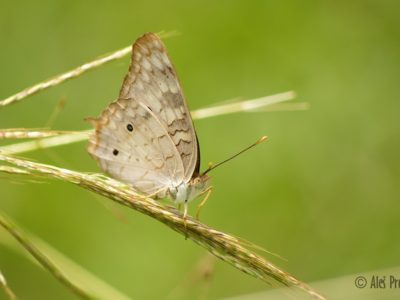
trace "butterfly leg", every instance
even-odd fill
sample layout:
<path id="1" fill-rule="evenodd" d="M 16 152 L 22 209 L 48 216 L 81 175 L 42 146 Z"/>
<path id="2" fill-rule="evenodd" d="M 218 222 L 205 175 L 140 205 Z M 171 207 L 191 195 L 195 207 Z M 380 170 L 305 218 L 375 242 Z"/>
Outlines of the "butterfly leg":
<path id="1" fill-rule="evenodd" d="M 183 217 L 184 221 L 186 221 L 188 208 L 188 204 L 186 201 L 184 204 L 184 212 Z"/>
<path id="2" fill-rule="evenodd" d="M 199 220 L 200 211 L 201 209 L 205 204 L 209 198 L 214 187 L 210 186 L 199 195 L 207 194 L 206 195 L 202 201 L 197 207 L 196 218 L 196 220 Z"/>
<path id="3" fill-rule="evenodd" d="M 188 237 L 187 232 L 187 218 L 188 204 L 186 201 L 184 204 L 183 220 L 183 222 L 185 230 L 185 239 L 187 240 Z"/>

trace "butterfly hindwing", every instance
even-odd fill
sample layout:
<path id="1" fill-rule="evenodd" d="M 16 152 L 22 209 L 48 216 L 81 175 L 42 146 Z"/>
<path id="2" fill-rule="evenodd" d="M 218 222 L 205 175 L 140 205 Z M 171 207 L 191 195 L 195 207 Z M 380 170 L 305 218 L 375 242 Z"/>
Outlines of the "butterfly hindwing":
<path id="1" fill-rule="evenodd" d="M 120 99 L 108 106 L 95 123 L 95 134 L 91 136 L 89 143 L 88 150 L 99 163 L 104 171 L 114 177 L 130 184 L 138 190 L 146 194 L 151 194 L 160 190 L 164 190 L 169 186 L 179 184 L 183 179 L 184 172 L 180 157 L 172 140 L 150 109 L 142 103 L 138 101 Z"/>

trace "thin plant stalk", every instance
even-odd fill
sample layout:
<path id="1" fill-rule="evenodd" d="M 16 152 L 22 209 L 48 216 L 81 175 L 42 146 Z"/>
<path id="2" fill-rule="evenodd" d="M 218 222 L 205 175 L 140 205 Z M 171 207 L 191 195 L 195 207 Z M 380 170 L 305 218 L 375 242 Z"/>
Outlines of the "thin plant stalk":
<path id="1" fill-rule="evenodd" d="M 24 235 L 4 214 L 0 213 L 0 225 L 16 239 L 40 264 L 46 269 L 59 281 L 63 284 L 74 293 L 82 299 L 96 299 L 89 294 L 79 286 L 71 282 L 55 264 L 51 261 L 36 248 Z"/>
<path id="2" fill-rule="evenodd" d="M 0 130 L 0 138 L 5 137 L 11 138 L 28 137 L 35 138 L 44 137 L 37 140 L 18 143 L 0 147 L 0 152 L 6 154 L 18 154 L 46 148 L 55 147 L 78 142 L 87 140 L 92 130 L 86 130 L 73 132 L 63 131 L 41 131 L 33 130 L 33 131 L 18 129 L 12 130 L 6 129 L 8 130 Z M 283 102 L 291 101 L 295 97 L 295 93 L 291 91 L 263 97 L 249 100 L 232 102 L 234 103 L 216 105 L 211 107 L 195 110 L 191 112 L 193 119 L 202 119 L 230 113 L 249 112 L 271 109 Z M 292 110 L 289 105 L 284 108 L 286 110 Z M 303 103 L 289 103 L 293 105 L 301 104 Z M 48 137 L 44 138 L 47 133 Z"/>
<path id="3" fill-rule="evenodd" d="M 74 69 L 62 74 L 56 76 L 27 88 L 13 95 L 6 98 L 0 102 L 0 108 L 4 107 L 8 105 L 13 104 L 22 100 L 37 93 L 60 84 L 66 81 L 77 77 L 88 71 L 96 68 L 104 64 L 121 58 L 131 53 L 131 46 L 129 46 L 118 50 L 110 54 L 84 64 Z"/>
<path id="4" fill-rule="evenodd" d="M 206 249 L 215 256 L 228 263 L 247 274 L 266 282 L 271 283 L 271 279 L 275 280 L 285 286 L 296 287 L 304 291 L 316 299 L 326 299 L 306 284 L 300 281 L 291 275 L 285 272 L 266 260 L 261 256 L 244 247 L 240 240 L 230 235 L 207 226 L 189 216 L 185 222 L 181 213 L 173 208 L 165 206 L 150 198 L 147 198 L 139 194 L 130 186 L 102 175 L 96 174 L 88 174 L 60 168 L 53 166 L 16 158 L 0 154 L 0 160 L 22 169 L 51 178 L 57 178 L 80 186 L 84 188 L 106 197 L 111 200 L 145 214 L 157 220 L 187 238 Z M 57 277 L 57 271 L 54 275 Z M 49 272 L 55 271 L 50 269 Z"/>
<path id="5" fill-rule="evenodd" d="M 28 152 L 36 150 L 54 147 L 70 144 L 82 141 L 87 140 L 89 135 L 93 130 L 84 130 L 74 133 L 67 133 L 59 135 L 41 139 L 13 144 L 0 147 L 0 153 L 9 154 L 16 154 Z"/>
<path id="6" fill-rule="evenodd" d="M 99 58 L 86 63 L 62 74 L 58 75 L 27 88 L 23 89 L 23 90 L 0 101 L 0 109 L 8 105 L 16 103 L 24 99 L 37 93 L 58 85 L 68 80 L 78 77 L 83 74 L 89 71 L 99 67 L 103 65 L 112 61 L 120 59 L 130 54 L 132 50 L 132 46 L 128 46 L 121 49 L 115 51 L 109 54 L 99 57 Z M 164 33 L 162 32 L 158 34 L 165 38 L 175 35 L 175 32 L 168 32 Z"/>
<path id="7" fill-rule="evenodd" d="M 34 129 L 16 128 L 13 128 L 9 129 L 0 129 L 0 139 L 36 139 L 49 137 L 53 136 L 77 133 L 79 133 L 80 132 L 68 131 L 62 131 L 43 129 Z"/>
<path id="8" fill-rule="evenodd" d="M 296 96 L 292 90 L 287 92 L 281 93 L 263 97 L 249 100 L 241 101 L 237 101 L 230 103 L 214 106 L 197 110 L 191 113 L 194 119 L 200 119 L 218 116 L 221 115 L 242 112 L 256 111 L 261 109 L 284 101 L 288 101 L 294 99 Z"/>
<path id="9" fill-rule="evenodd" d="M 30 249 L 34 249 L 38 252 L 36 256 L 42 256 L 53 263 L 53 268 L 57 268 L 60 270 L 59 274 L 65 277 L 64 281 L 71 281 L 72 284 L 79 285 L 85 293 L 97 299 L 130 300 L 131 298 L 115 288 L 74 261 L 50 245 L 22 227 L 7 215 L 4 216 L 7 218 L 2 218 L 0 225 L 4 223 L 10 223 L 9 227 L 9 231 L 16 231 L 13 236 L 6 230 L 0 230 L 0 243 L 2 247 L 6 247 L 25 258 L 36 265 L 43 268 L 42 264 L 33 256 L 21 246 L 21 243 L 15 242 L 14 236 L 21 232 L 20 237 L 24 242 L 24 244 L 31 245 Z M 5 215 L 0 212 L 0 218 Z"/>
<path id="10" fill-rule="evenodd" d="M 0 285 L 8 299 L 13 300 L 17 300 L 17 298 L 15 294 L 9 286 L 4 276 L 0 270 Z"/>

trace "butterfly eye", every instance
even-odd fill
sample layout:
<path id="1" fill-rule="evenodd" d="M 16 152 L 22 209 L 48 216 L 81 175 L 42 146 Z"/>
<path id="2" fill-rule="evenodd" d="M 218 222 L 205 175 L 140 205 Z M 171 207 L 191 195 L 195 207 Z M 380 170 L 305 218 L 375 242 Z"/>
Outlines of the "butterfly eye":
<path id="1" fill-rule="evenodd" d="M 116 155 L 114 156 L 118 155 L 119 151 L 116 149 L 113 150 L 113 155 Z"/>
<path id="2" fill-rule="evenodd" d="M 130 124 L 127 125 L 127 130 L 131 132 L 133 131 L 133 126 Z"/>

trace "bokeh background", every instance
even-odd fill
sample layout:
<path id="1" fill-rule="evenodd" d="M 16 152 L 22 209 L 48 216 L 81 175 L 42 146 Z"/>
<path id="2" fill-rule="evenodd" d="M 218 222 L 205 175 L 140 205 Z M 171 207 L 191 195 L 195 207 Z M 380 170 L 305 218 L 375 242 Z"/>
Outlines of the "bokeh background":
<path id="1" fill-rule="evenodd" d="M 267 254 L 267 258 L 303 281 L 333 280 L 348 275 L 347 289 L 355 289 L 353 282 L 355 275 L 394 267 L 399 278 L 400 146 L 400 36 L 399 1 L 244 1 L 7 1 L 0 3 L 0 28 L 1 50 L 0 97 L 4 98 L 30 85 L 75 67 L 98 56 L 130 44 L 143 33 L 175 30 L 182 33 L 165 41 L 182 83 L 190 108 L 195 109 L 236 97 L 253 98 L 295 89 L 299 100 L 310 102 L 311 110 L 228 115 L 195 122 L 201 146 L 203 168 L 211 161 L 220 161 L 266 133 L 271 138 L 268 142 L 213 172 L 214 193 L 202 213 L 202 222 L 247 239 L 285 257 L 287 262 Z M 219 299 L 265 291 L 269 287 L 222 262 L 215 262 L 211 280 L 193 280 L 196 266 L 205 259 L 205 251 L 159 223 L 139 213 L 117 206 L 102 198 L 72 185 L 56 181 L 38 183 L 2 175 L 0 182 L 0 208 L 22 226 L 112 286 L 134 299 L 195 299 L 207 289 L 206 299 Z M 0 128 L 44 127 L 57 104 L 63 97 L 67 104 L 52 125 L 55 130 L 78 130 L 90 128 L 83 120 L 85 116 L 96 116 L 117 95 L 130 59 L 125 58 L 0 111 Z M 3 243 L 0 248 L 0 269 L 20 299 L 76 299 L 73 295 L 49 274 Z M 100 171 L 85 150 L 85 142 L 23 155 L 33 159 L 80 171 Z M 400 288 L 387 296 L 387 288 L 377 294 L 388 299 L 398 299 Z"/>

